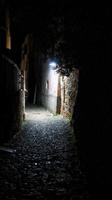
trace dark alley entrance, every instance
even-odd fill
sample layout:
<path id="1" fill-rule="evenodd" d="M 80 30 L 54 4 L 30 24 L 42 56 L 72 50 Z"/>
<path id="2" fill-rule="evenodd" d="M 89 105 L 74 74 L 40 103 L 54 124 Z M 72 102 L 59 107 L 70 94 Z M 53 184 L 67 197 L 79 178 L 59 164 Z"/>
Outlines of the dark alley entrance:
<path id="1" fill-rule="evenodd" d="M 12 153 L 7 153 L 7 152 L 0 154 L 0 194 L 1 199 L 19 199 L 23 200 L 28 199 L 50 200 L 57 199 L 64 200 L 85 199 L 83 200 L 89 199 L 88 187 L 87 182 L 85 175 L 81 172 L 79 158 L 78 160 L 77 149 L 75 143 L 75 138 L 70 126 L 69 121 L 61 116 L 55 116 L 42 108 L 31 107 L 26 109 L 26 120 L 23 125 L 22 129 L 19 134 L 14 137 L 11 142 L 10 142 L 4 146 L 16 150 Z"/>

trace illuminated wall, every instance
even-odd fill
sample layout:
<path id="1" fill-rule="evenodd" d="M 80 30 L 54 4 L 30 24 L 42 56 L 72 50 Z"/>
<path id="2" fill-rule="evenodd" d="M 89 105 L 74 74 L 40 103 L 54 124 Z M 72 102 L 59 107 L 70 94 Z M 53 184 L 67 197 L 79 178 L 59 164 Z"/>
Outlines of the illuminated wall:
<path id="1" fill-rule="evenodd" d="M 76 100 L 78 89 L 78 84 L 79 74 L 79 70 L 74 68 L 68 77 L 66 76 L 62 76 L 60 77 L 61 93 L 61 114 L 66 117 L 71 118 L 74 110 L 74 105 L 75 107 Z"/>
<path id="2" fill-rule="evenodd" d="M 58 109 L 58 100 L 59 102 L 58 91 L 59 76 L 60 75 L 56 73 L 55 70 L 52 69 L 49 65 L 49 61 L 48 61 L 43 65 L 42 74 L 42 86 L 41 99 L 42 105 L 52 112 L 55 113 L 57 113 Z"/>

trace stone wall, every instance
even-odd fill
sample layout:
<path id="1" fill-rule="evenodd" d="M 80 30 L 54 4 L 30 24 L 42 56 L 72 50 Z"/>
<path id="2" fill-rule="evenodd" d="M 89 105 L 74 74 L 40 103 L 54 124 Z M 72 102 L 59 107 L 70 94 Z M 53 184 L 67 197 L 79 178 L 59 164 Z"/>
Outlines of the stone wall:
<path id="1" fill-rule="evenodd" d="M 73 113 L 75 103 L 78 90 L 78 83 L 79 71 L 78 69 L 74 69 L 67 78 L 67 76 L 60 77 L 61 83 L 61 113 L 63 116 L 71 118 Z"/>
<path id="2" fill-rule="evenodd" d="M 0 55 L 0 67 L 1 65 L 0 74 L 0 90 L 2 95 L 0 99 L 0 106 L 1 104 L 0 111 L 0 120 L 1 124 L 0 131 L 0 143 L 9 139 L 20 129 L 22 121 L 22 113 L 21 108 L 22 104 L 21 97 L 21 75 L 20 71 L 18 67 L 13 61 L 8 54 L 9 54 L 9 50 L 8 50 L 4 52 L 6 53 Z"/>
<path id="3" fill-rule="evenodd" d="M 25 38 L 25 39 L 22 45 L 21 60 L 21 65 L 22 81 L 22 98 L 21 98 L 23 103 L 21 104 L 23 105 L 22 108 L 24 115 L 23 113 L 23 118 L 25 118 L 25 104 L 27 101 L 27 100 L 29 93 L 28 94 L 29 90 L 29 83 L 30 69 L 29 71 L 31 59 L 32 53 L 32 35 L 28 34 Z"/>

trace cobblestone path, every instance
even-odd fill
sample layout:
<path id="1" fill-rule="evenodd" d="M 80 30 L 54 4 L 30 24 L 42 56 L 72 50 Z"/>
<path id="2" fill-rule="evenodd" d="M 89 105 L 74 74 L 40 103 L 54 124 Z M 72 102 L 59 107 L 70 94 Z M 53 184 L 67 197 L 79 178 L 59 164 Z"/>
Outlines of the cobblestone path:
<path id="1" fill-rule="evenodd" d="M 38 200 L 80 200 L 78 199 L 85 200 L 90 199 L 87 188 L 86 177 L 81 173 L 75 145 L 75 139 L 70 127 L 69 121 L 61 116 L 54 116 L 48 112 L 41 109 L 28 109 L 26 115 L 26 120 L 23 125 L 21 132 L 14 137 L 9 143 L 4 145 L 8 148 L 7 152 L 0 150 L 0 200 L 31 200 L 29 199 Z"/>

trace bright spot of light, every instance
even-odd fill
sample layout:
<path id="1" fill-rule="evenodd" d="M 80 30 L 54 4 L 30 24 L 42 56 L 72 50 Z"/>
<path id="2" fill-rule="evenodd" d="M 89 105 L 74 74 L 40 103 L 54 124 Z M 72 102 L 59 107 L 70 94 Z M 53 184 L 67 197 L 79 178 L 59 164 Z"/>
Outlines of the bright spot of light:
<path id="1" fill-rule="evenodd" d="M 49 66 L 53 67 L 53 68 L 57 66 L 58 65 L 54 62 L 50 62 L 49 65 Z"/>

